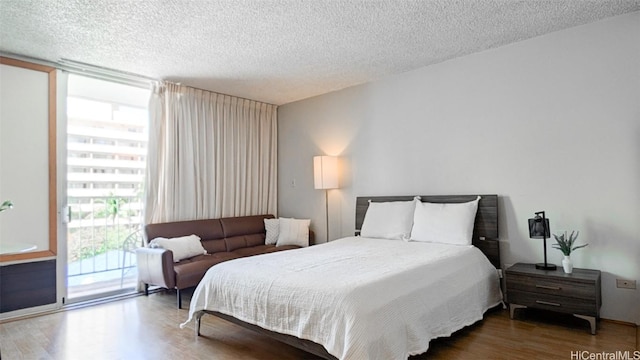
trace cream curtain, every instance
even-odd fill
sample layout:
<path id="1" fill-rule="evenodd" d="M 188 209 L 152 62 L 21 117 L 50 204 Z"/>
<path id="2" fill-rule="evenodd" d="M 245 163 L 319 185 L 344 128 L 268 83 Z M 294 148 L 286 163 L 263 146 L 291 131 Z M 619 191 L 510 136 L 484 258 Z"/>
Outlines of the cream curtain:
<path id="1" fill-rule="evenodd" d="M 277 106 L 169 83 L 154 85 L 149 106 L 150 117 L 148 162 L 145 195 L 145 223 L 238 216 L 270 213 L 275 214 L 277 210 Z"/>

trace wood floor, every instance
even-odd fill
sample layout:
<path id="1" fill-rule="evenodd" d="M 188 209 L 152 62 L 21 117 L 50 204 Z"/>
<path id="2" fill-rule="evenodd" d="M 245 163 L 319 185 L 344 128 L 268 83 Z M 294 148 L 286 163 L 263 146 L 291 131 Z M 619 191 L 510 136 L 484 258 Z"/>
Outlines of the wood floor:
<path id="1" fill-rule="evenodd" d="M 186 320 L 188 313 L 188 295 L 184 302 L 185 309 L 175 309 L 175 292 L 158 292 L 147 297 L 142 296 L 0 324 L 0 352 L 2 360 L 25 359 L 267 359 L 318 359 L 312 355 L 275 341 L 212 316 L 203 317 L 202 336 L 196 339 L 192 324 L 181 330 L 178 324 Z M 500 308 L 488 311 L 484 320 L 456 333 L 451 337 L 432 341 L 428 352 L 411 358 L 419 359 L 572 359 L 570 351 L 588 351 L 592 353 L 630 351 L 630 359 L 637 348 L 635 327 L 604 321 L 599 322 L 597 336 L 591 336 L 586 321 L 570 317 L 553 315 L 522 309 L 516 320 L 510 320 L 507 311 Z"/>

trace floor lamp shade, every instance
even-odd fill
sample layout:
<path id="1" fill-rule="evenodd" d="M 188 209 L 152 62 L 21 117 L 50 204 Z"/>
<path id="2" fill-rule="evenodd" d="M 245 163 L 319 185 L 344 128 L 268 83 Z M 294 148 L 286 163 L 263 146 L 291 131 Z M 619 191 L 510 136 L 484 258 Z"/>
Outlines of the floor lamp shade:
<path id="1" fill-rule="evenodd" d="M 338 158 L 334 156 L 314 156 L 314 189 L 333 189 L 338 188 Z"/>

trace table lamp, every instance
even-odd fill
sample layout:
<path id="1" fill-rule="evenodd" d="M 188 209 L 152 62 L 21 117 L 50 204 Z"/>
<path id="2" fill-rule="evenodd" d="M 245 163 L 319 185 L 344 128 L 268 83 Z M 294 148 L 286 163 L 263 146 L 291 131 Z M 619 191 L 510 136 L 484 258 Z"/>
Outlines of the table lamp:
<path id="1" fill-rule="evenodd" d="M 549 219 L 545 215 L 545 211 L 535 212 L 535 217 L 531 219 L 528 219 L 529 231 L 530 238 L 535 239 L 543 239 L 544 263 L 540 263 L 536 264 L 536 269 L 549 270 L 554 270 L 558 267 L 554 264 L 547 264 L 547 250 L 546 239 L 550 237 L 550 232 Z"/>

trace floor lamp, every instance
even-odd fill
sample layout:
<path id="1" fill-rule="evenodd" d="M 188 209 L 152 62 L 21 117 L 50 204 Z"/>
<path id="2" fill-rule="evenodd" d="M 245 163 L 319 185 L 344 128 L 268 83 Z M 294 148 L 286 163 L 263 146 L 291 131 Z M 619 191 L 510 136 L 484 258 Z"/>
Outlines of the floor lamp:
<path id="1" fill-rule="evenodd" d="M 321 189 L 325 190 L 325 205 L 326 227 L 327 243 L 329 240 L 329 228 L 328 205 L 328 190 L 338 188 L 338 158 L 334 156 L 314 156 L 314 189 Z"/>

